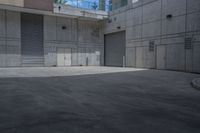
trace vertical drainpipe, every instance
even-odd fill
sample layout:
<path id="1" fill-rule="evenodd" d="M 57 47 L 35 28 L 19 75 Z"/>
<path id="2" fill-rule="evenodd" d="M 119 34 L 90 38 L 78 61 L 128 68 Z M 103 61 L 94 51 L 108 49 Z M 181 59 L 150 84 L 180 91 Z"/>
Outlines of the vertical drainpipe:
<path id="1" fill-rule="evenodd" d="M 99 0 L 99 10 L 101 10 L 105 11 L 105 0 Z"/>

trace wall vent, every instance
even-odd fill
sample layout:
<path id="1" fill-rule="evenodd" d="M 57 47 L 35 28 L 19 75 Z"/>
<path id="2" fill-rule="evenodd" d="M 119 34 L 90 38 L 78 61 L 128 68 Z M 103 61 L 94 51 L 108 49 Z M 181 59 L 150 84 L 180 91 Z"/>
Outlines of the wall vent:
<path id="1" fill-rule="evenodd" d="M 192 38 L 191 37 L 187 37 L 186 39 L 185 37 L 185 49 L 192 49 Z"/>
<path id="2" fill-rule="evenodd" d="M 121 30 L 121 26 L 117 26 L 118 31 L 120 28 Z"/>
<path id="3" fill-rule="evenodd" d="M 155 41 L 149 41 L 149 51 L 153 52 L 155 48 Z"/>
<path id="4" fill-rule="evenodd" d="M 62 30 L 66 30 L 68 28 L 66 26 L 62 26 Z"/>
<path id="5" fill-rule="evenodd" d="M 174 16 L 171 14 L 167 14 L 166 17 L 168 19 L 170 19 Z"/>

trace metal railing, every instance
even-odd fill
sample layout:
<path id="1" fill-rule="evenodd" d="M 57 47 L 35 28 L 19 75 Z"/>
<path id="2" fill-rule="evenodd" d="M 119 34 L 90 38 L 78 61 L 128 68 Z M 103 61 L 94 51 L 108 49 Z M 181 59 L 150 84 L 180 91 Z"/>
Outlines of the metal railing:
<path id="1" fill-rule="evenodd" d="M 105 3 L 102 5 L 105 7 L 100 7 L 99 4 L 99 0 L 54 0 L 54 3 L 67 5 L 79 8 L 91 9 L 92 10 L 97 10 L 112 11 L 124 6 L 126 6 L 128 2 L 126 1 L 128 0 L 120 0 L 116 2 L 114 1 L 113 3 L 112 0 L 105 0 Z M 135 0 L 137 1 L 139 0 Z"/>
<path id="2" fill-rule="evenodd" d="M 99 0 L 54 0 L 54 3 L 58 4 L 62 4 L 71 6 L 79 8 L 91 9 L 92 10 L 101 10 L 108 11 L 109 9 L 109 5 L 106 4 L 108 2 L 105 2 L 105 8 L 104 6 L 102 9 L 100 9 L 99 4 Z"/>

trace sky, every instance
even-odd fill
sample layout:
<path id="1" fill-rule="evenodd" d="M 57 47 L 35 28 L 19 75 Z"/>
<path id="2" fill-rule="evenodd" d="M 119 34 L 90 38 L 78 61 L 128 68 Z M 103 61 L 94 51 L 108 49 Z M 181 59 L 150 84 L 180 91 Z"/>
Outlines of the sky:
<path id="1" fill-rule="evenodd" d="M 99 0 L 65 0 L 68 2 L 66 3 L 73 6 L 77 6 L 77 2 L 78 4 L 78 6 L 84 8 L 90 8 L 94 5 L 95 1 L 98 6 Z M 105 0 L 107 1 L 109 0 Z"/>

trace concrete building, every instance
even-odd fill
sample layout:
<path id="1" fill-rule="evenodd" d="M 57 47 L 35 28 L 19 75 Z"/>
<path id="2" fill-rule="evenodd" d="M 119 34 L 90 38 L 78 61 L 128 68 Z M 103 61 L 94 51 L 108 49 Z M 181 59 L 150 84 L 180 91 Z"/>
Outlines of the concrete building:
<path id="1" fill-rule="evenodd" d="M 126 2 L 112 0 L 111 5 L 118 5 L 109 12 L 79 8 L 71 6 L 59 4 L 55 4 L 50 0 L 12 0 L 14 1 L 0 0 L 0 67 L 43 66 L 121 66 L 141 68 L 163 69 L 192 72 L 200 72 L 200 0 L 129 0 Z M 105 0 L 100 0 L 99 5 L 99 9 L 105 9 Z"/>

